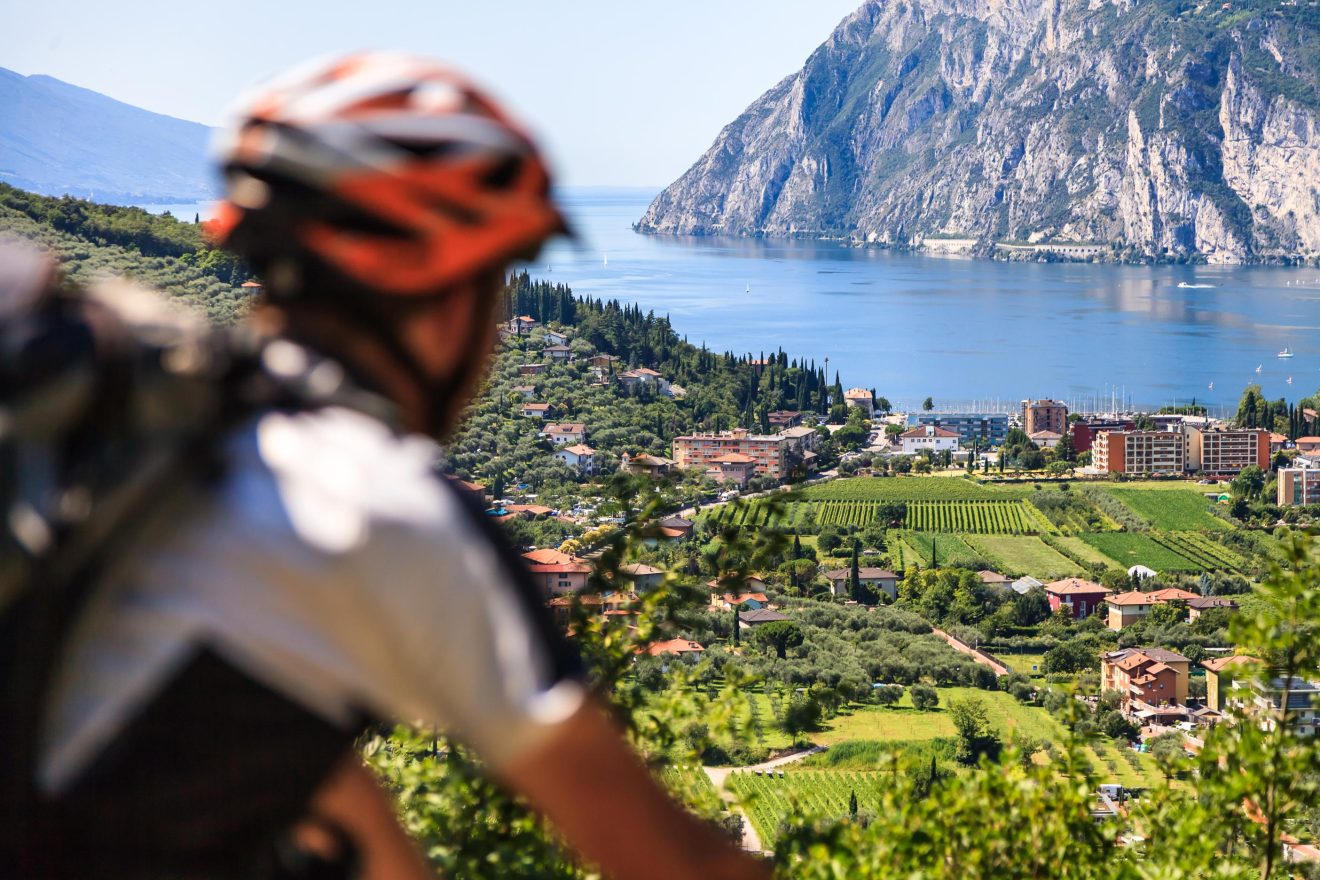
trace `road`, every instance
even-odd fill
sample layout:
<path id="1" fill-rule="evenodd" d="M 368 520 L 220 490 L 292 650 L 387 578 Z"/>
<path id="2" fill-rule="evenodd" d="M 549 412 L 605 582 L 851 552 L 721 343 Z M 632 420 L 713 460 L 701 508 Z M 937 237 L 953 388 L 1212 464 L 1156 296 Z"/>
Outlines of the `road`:
<path id="1" fill-rule="evenodd" d="M 997 662 L 987 655 L 963 643 L 947 633 L 937 628 L 933 628 L 934 634 L 945 640 L 951 647 L 960 652 L 970 656 L 978 662 L 992 669 L 999 676 L 1005 676 L 1010 674 L 1011 670 L 1002 664 Z"/>

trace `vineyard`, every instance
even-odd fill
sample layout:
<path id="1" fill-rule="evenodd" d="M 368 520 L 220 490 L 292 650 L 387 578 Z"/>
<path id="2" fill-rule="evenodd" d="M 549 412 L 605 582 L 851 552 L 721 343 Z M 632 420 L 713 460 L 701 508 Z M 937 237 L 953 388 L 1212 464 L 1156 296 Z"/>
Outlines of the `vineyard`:
<path id="1" fill-rule="evenodd" d="M 893 784 L 888 774 L 878 772 L 793 770 L 795 771 L 736 772 L 730 775 L 725 785 L 738 799 L 765 847 L 773 848 L 782 819 L 790 814 L 815 816 L 826 818 L 840 818 L 848 815 L 850 796 L 855 793 L 860 811 L 876 812 L 884 789 Z"/>
<path id="2" fill-rule="evenodd" d="M 1034 490 L 1026 485 L 1008 487 L 988 486 L 960 477 L 916 477 L 861 477 L 834 480 L 809 487 L 803 491 L 803 498 L 809 501 L 831 501 L 842 500 L 883 502 L 1009 500 L 1025 498 Z"/>
<path id="3" fill-rule="evenodd" d="M 961 537 L 955 534 L 939 533 L 924 533 L 908 531 L 900 533 L 902 540 L 891 542 L 891 545 L 901 547 L 903 563 L 919 565 L 924 568 L 932 565 L 932 545 L 934 549 L 937 564 L 941 567 L 975 565 L 981 565 L 987 557 L 973 548 Z"/>
<path id="4" fill-rule="evenodd" d="M 975 501 L 958 501 L 908 502 L 905 526 L 910 529 L 922 531 L 988 534 L 1033 534 L 1049 527 L 1048 521 L 1021 501 L 979 500 Z"/>

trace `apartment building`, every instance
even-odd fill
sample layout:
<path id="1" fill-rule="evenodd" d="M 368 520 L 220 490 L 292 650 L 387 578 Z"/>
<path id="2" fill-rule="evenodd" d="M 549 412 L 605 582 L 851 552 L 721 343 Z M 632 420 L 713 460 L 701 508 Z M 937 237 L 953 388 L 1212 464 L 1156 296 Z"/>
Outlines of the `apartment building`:
<path id="1" fill-rule="evenodd" d="M 1021 401 L 1023 430 L 1029 435 L 1043 431 L 1049 431 L 1061 435 L 1068 430 L 1068 407 L 1064 403 L 1048 399 L 1043 400 L 1025 400 Z"/>
<path id="2" fill-rule="evenodd" d="M 1152 647 L 1119 649 L 1101 655 L 1102 689 L 1122 693 L 1125 708 L 1133 699 L 1154 707 L 1168 703 L 1180 705 L 1186 704 L 1190 662 L 1188 658 L 1169 650 Z"/>
<path id="3" fill-rule="evenodd" d="M 1255 465 L 1263 470 L 1269 470 L 1271 457 L 1270 448 L 1270 435 L 1268 431 L 1247 429 L 1239 430 L 1216 429 L 1191 427 L 1186 430 L 1187 446 L 1187 466 L 1189 470 L 1218 475 L 1235 475 L 1247 466 Z"/>
<path id="4" fill-rule="evenodd" d="M 1187 468 L 1187 441 L 1183 431 L 1105 431 L 1096 435 L 1092 447 L 1092 465 L 1097 469 L 1113 473 L 1160 474 L 1183 473 Z"/>
<path id="5" fill-rule="evenodd" d="M 677 437 L 673 442 L 674 459 L 678 467 L 685 469 L 692 468 L 709 469 L 725 456 L 745 456 L 750 460 L 755 476 L 767 476 L 777 480 L 783 479 L 786 473 L 786 454 L 789 438 L 783 434 L 769 435 L 751 434 L 744 430 L 736 430 L 731 432 L 699 434 Z"/>
<path id="6" fill-rule="evenodd" d="M 1130 431 L 1135 430 L 1135 423 L 1127 419 L 1105 419 L 1092 417 L 1084 420 L 1074 421 L 1070 426 L 1073 447 L 1075 451 L 1079 453 L 1091 450 L 1095 437 L 1100 433 L 1106 431 Z"/>
<path id="7" fill-rule="evenodd" d="M 1277 502 L 1279 506 L 1294 506 L 1320 504 L 1320 468 L 1283 468 L 1278 471 L 1277 488 Z"/>
<path id="8" fill-rule="evenodd" d="M 956 432 L 961 445 L 968 446 L 975 442 L 983 447 L 987 444 L 1001 444 L 1006 437 L 1009 426 L 1009 416 L 1004 413 L 949 413 L 924 412 L 911 414 L 907 423 L 912 427 L 933 426 Z"/>

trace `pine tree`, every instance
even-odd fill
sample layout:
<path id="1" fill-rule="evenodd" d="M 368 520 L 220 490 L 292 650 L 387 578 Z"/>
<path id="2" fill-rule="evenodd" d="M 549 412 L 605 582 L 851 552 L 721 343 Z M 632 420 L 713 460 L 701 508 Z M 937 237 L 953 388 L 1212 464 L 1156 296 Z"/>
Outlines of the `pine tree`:
<path id="1" fill-rule="evenodd" d="M 792 549 L 792 559 L 796 561 L 802 559 L 802 547 L 800 539 L 800 535 L 794 534 Z"/>
<path id="2" fill-rule="evenodd" d="M 849 808 L 849 814 L 851 818 L 856 819 L 859 809 L 858 801 L 855 790 L 850 791 Z"/>
<path id="3" fill-rule="evenodd" d="M 735 606 L 733 610 L 732 644 L 736 647 L 740 645 L 740 638 L 739 609 Z"/>

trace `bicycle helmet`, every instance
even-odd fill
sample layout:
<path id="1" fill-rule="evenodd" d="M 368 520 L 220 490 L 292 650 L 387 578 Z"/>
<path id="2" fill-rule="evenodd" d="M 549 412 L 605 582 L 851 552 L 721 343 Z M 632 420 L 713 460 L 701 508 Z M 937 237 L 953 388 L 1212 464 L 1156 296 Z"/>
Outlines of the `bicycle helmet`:
<path id="1" fill-rule="evenodd" d="M 261 274 L 282 258 L 311 258 L 337 277 L 368 294 L 414 299 L 443 293 L 448 286 L 518 258 L 532 258 L 546 239 L 569 230 L 550 198 L 550 176 L 534 144 L 494 101 L 457 72 L 438 63 L 402 53 L 370 52 L 308 63 L 270 81 L 239 100 L 230 123 L 216 142 L 227 194 L 209 228 L 214 239 L 245 258 Z M 279 297 L 282 286 L 267 278 L 267 293 Z"/>

